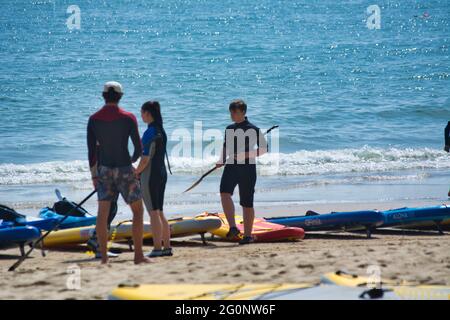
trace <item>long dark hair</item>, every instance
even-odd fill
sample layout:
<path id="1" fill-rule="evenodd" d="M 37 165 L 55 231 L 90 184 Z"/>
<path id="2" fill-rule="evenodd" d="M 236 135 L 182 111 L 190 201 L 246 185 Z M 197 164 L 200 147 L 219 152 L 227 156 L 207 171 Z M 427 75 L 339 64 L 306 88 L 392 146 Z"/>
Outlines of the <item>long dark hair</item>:
<path id="1" fill-rule="evenodd" d="M 165 147 L 164 153 L 166 157 L 169 171 L 171 175 L 172 173 L 171 168 L 167 152 L 167 136 L 163 127 L 163 120 L 161 114 L 161 109 L 160 105 L 158 101 L 147 101 L 142 105 L 141 110 L 145 112 L 149 112 L 154 120 L 154 123 L 158 126 L 162 133 L 163 137 L 164 149 Z"/>
<path id="2" fill-rule="evenodd" d="M 150 113 L 156 124 L 158 124 L 162 129 L 163 125 L 163 120 L 161 114 L 161 109 L 160 105 L 158 101 L 147 101 L 142 105 L 141 110 Z"/>

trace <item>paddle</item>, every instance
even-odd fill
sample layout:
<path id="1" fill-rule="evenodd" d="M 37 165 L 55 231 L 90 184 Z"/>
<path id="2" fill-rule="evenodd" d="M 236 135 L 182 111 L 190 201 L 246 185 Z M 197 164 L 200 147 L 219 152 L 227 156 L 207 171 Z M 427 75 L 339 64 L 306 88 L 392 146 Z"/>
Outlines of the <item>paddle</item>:
<path id="1" fill-rule="evenodd" d="M 62 196 L 62 195 L 59 189 L 56 188 L 55 191 L 56 197 L 57 197 L 59 201 L 63 201 L 64 199 Z"/>
<path id="2" fill-rule="evenodd" d="M 184 193 L 185 193 L 191 190 L 197 186 L 199 184 L 200 184 L 203 179 L 217 169 L 217 167 L 214 167 L 200 177 L 195 183 L 183 192 Z M 280 126 L 276 125 L 268 129 L 264 135 L 266 135 L 271 131 L 274 129 L 279 127 Z"/>
<path id="3" fill-rule="evenodd" d="M 94 190 L 84 199 L 78 204 L 70 210 L 67 213 L 64 218 L 59 221 L 53 228 L 53 229 L 48 231 L 38 239 L 32 244 L 30 249 L 13 264 L 8 270 L 9 271 L 13 271 L 22 264 L 25 259 L 29 256 L 36 246 L 44 240 L 51 232 L 55 230 L 68 218 L 70 213 L 74 210 L 81 207 L 83 204 L 97 192 L 97 190 Z"/>

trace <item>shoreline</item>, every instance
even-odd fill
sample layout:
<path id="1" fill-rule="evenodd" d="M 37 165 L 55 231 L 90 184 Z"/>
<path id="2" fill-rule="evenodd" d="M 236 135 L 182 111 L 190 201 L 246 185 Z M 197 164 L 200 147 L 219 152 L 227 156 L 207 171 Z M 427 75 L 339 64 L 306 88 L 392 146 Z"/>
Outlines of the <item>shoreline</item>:
<path id="1" fill-rule="evenodd" d="M 362 173 L 340 175 L 298 176 L 259 176 L 256 187 L 255 198 L 255 206 L 258 216 L 264 216 L 265 212 L 278 214 L 269 208 L 277 208 L 281 206 L 286 206 L 290 209 L 284 215 L 302 214 L 308 210 L 312 210 L 324 213 L 335 211 L 345 211 L 347 206 L 355 207 L 355 210 L 365 210 L 374 209 L 383 210 L 395 207 L 431 205 L 438 205 L 449 201 L 447 194 L 449 186 L 450 173 L 445 170 L 424 170 L 420 171 L 401 171 L 377 173 L 372 173 L 376 179 L 369 179 L 361 181 Z M 169 177 L 165 200 L 165 212 L 168 216 L 185 215 L 193 215 L 206 211 L 218 212 L 222 210 L 220 201 L 219 188 L 220 179 L 219 175 L 209 177 L 189 193 L 182 192 L 199 177 L 192 175 L 175 175 Z M 58 188 L 65 197 L 74 202 L 80 201 L 92 190 L 91 181 L 72 183 L 57 183 L 37 185 L 0 185 L 0 203 L 10 206 L 19 212 L 30 215 L 36 216 L 41 208 L 48 206 L 52 207 L 57 200 L 54 190 Z M 126 218 L 131 218 L 131 212 L 119 196 L 119 212 Z M 84 206 L 90 212 L 95 214 L 97 209 L 96 199 L 94 195 Z M 237 210 L 240 210 L 238 192 L 237 188 L 233 197 Z"/>

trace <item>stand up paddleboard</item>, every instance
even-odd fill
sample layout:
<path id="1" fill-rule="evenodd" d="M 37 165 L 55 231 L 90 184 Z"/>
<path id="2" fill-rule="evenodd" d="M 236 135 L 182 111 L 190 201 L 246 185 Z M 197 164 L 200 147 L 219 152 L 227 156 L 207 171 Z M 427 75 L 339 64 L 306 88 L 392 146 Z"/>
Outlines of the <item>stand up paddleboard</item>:
<path id="1" fill-rule="evenodd" d="M 437 229 L 441 235 L 444 230 L 450 230 L 450 207 L 446 205 L 442 205 L 440 206 L 409 208 L 401 208 L 382 211 L 384 219 L 383 227 L 392 227 L 404 229 Z"/>
<path id="2" fill-rule="evenodd" d="M 282 225 L 269 222 L 262 218 L 255 218 L 254 221 L 252 235 L 255 242 L 266 242 L 289 241 L 303 239 L 305 234 L 303 228 L 291 227 L 287 227 Z M 226 240 L 226 236 L 229 231 L 229 226 L 224 213 L 210 213 L 206 212 L 197 216 L 198 219 L 206 219 L 215 218 L 221 222 L 221 227 L 210 232 L 213 235 Z M 244 231 L 243 218 L 240 216 L 235 216 L 237 227 L 243 234 Z M 239 241 L 239 239 L 232 239 L 229 241 Z"/>
<path id="3" fill-rule="evenodd" d="M 310 211 L 304 216 L 292 216 L 282 217 L 266 218 L 266 221 L 292 227 L 299 227 L 307 231 L 349 231 L 366 230 L 367 236 L 369 239 L 374 228 L 383 225 L 384 219 L 383 214 L 378 211 L 370 210 L 368 211 L 340 212 L 336 212 L 325 214 L 320 214 Z"/>
<path id="4" fill-rule="evenodd" d="M 397 286 L 386 289 L 344 286 L 325 284 L 316 285 L 312 284 L 247 284 L 187 284 L 129 285 L 121 285 L 109 295 L 109 299 L 114 300 L 450 300 L 450 287 L 444 286 Z"/>
<path id="5" fill-rule="evenodd" d="M 202 235 L 220 227 L 221 223 L 216 219 L 207 219 L 180 218 L 176 219 L 171 219 L 168 221 L 171 229 L 171 237 L 181 237 L 198 234 Z M 83 244 L 87 242 L 92 236 L 95 230 L 95 226 L 90 227 L 76 228 L 56 231 L 51 233 L 44 239 L 43 244 L 44 247 L 58 247 L 70 245 Z M 132 238 L 132 222 L 126 221 L 112 226 L 109 235 L 109 240 L 118 241 L 125 241 Z M 144 240 L 152 238 L 152 231 L 150 223 L 146 222 L 144 224 Z"/>

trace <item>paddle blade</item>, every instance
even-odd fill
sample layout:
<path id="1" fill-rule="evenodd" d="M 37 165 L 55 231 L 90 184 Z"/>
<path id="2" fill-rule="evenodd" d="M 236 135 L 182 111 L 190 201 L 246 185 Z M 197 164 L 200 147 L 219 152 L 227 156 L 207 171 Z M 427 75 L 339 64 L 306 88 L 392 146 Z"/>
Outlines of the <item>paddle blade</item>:
<path id="1" fill-rule="evenodd" d="M 63 198 L 61 193 L 59 189 L 55 189 L 55 193 L 58 200 L 61 201 L 63 200 Z"/>

